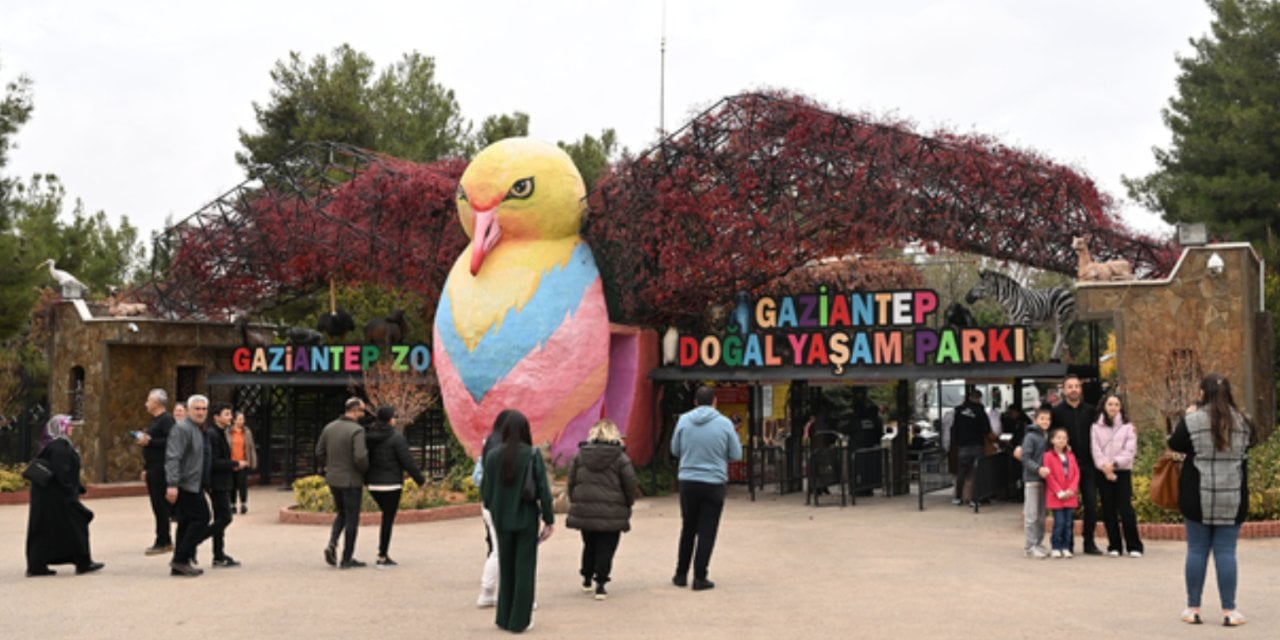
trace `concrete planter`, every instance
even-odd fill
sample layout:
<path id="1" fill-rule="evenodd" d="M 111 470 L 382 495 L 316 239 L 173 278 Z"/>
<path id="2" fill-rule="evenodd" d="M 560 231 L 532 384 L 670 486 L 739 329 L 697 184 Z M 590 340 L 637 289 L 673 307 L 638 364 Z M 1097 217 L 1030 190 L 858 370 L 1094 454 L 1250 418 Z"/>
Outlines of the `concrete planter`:
<path id="1" fill-rule="evenodd" d="M 1144 541 L 1153 540 L 1185 540 L 1185 526 L 1181 523 L 1138 523 L 1139 537 Z M 1280 521 L 1243 522 L 1240 530 L 1239 539 L 1252 539 L 1280 537 Z M 1102 524 L 1098 524 L 1095 529 L 1095 538 L 1100 546 L 1105 546 L 1106 540 L 1106 532 Z M 1074 524 L 1075 536 L 1082 536 L 1082 524 L 1078 519 Z M 1051 530 L 1051 522 L 1047 522 L 1046 532 Z"/>
<path id="2" fill-rule="evenodd" d="M 86 486 L 86 493 L 82 496 L 82 500 L 105 498 L 141 496 L 147 495 L 146 485 L 140 482 L 125 483 L 93 484 Z M 29 504 L 29 488 L 21 491 L 0 493 L 0 505 Z"/>

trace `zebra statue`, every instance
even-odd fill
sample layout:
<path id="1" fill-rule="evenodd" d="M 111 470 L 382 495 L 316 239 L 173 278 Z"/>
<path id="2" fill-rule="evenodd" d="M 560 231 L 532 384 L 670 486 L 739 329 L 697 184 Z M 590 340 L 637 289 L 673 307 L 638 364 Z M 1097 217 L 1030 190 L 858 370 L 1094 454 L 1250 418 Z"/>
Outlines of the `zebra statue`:
<path id="1" fill-rule="evenodd" d="M 1047 289 L 1031 289 L 1023 287 L 1013 278 L 995 271 L 981 270 L 978 283 L 965 295 L 965 303 L 972 304 L 981 297 L 993 298 L 1005 308 L 1008 322 L 1013 325 L 1044 326 L 1052 323 L 1055 334 L 1055 340 L 1050 358 L 1050 362 L 1059 362 L 1065 343 L 1065 336 L 1075 317 L 1075 301 L 1073 291 L 1063 287 L 1055 287 Z"/>

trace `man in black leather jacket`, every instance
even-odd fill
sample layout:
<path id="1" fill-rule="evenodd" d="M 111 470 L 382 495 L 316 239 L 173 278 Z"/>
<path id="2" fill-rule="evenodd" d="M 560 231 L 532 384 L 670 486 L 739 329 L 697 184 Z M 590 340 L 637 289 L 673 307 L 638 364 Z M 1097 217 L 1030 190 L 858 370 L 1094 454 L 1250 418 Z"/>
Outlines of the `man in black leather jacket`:
<path id="1" fill-rule="evenodd" d="M 224 403 L 216 403 L 213 407 L 213 428 L 207 428 L 205 433 L 206 445 L 211 454 L 211 465 L 207 490 L 209 494 L 214 518 L 208 534 L 213 540 L 213 567 L 235 567 L 241 564 L 225 553 L 225 530 L 232 520 L 231 494 L 234 489 L 234 479 L 233 472 L 248 465 L 245 461 L 232 461 L 226 430 L 232 423 L 233 414 L 230 406 Z"/>

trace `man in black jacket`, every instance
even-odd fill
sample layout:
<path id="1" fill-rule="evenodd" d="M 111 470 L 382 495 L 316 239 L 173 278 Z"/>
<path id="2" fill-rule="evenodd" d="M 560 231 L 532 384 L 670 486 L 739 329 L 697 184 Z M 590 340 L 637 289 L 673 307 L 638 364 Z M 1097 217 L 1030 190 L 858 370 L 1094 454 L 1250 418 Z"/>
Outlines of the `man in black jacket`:
<path id="1" fill-rule="evenodd" d="M 955 408 L 950 440 L 951 446 L 956 447 L 957 453 L 957 466 L 955 472 L 955 492 L 952 504 L 963 505 L 966 497 L 971 505 L 975 503 L 972 494 L 972 487 L 965 485 L 972 482 L 974 469 L 978 461 L 982 456 L 987 434 L 991 432 L 990 420 L 982 404 L 982 392 L 974 388 L 969 388 L 965 402 Z"/>
<path id="2" fill-rule="evenodd" d="M 231 407 L 225 403 L 216 403 L 213 408 L 213 418 L 214 428 L 205 430 L 207 450 L 211 452 L 211 461 L 208 490 L 214 518 L 208 534 L 213 540 L 213 567 L 235 567 L 241 564 L 225 553 L 225 530 L 232 520 L 231 501 L 231 494 L 234 489 L 234 481 L 233 472 L 247 466 L 246 461 L 235 461 L 231 459 L 230 448 L 226 435 L 226 429 L 231 425 L 233 417 Z"/>
<path id="3" fill-rule="evenodd" d="M 155 523 L 155 536 L 153 545 L 144 551 L 147 556 L 171 553 L 174 548 L 170 531 L 171 508 L 165 498 L 166 487 L 165 462 L 165 454 L 169 433 L 176 421 L 167 411 L 167 393 L 162 387 L 150 390 L 145 403 L 146 409 L 153 417 L 146 430 L 137 437 L 136 443 L 143 448 L 144 467 L 143 478 L 146 484 Z"/>
<path id="4" fill-rule="evenodd" d="M 1102 555 L 1095 542 L 1097 488 L 1095 480 L 1095 471 L 1091 447 L 1091 426 L 1096 417 L 1096 408 L 1083 400 L 1083 389 L 1080 377 L 1069 375 L 1063 380 L 1063 401 L 1052 407 L 1052 428 L 1066 428 L 1070 447 L 1076 458 L 1080 473 L 1079 497 L 1083 513 L 1082 524 L 1083 552 L 1089 555 Z"/>

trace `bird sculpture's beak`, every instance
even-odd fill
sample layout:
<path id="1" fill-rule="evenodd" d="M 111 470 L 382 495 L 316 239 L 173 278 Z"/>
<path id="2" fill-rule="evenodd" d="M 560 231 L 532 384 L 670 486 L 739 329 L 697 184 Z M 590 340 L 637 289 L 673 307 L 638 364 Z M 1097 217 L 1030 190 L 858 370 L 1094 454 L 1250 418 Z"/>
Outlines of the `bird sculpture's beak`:
<path id="1" fill-rule="evenodd" d="M 474 212 L 474 217 L 470 271 L 473 276 L 477 275 L 480 268 L 486 256 L 498 242 L 501 236 L 501 229 L 497 223 L 495 209 Z"/>

